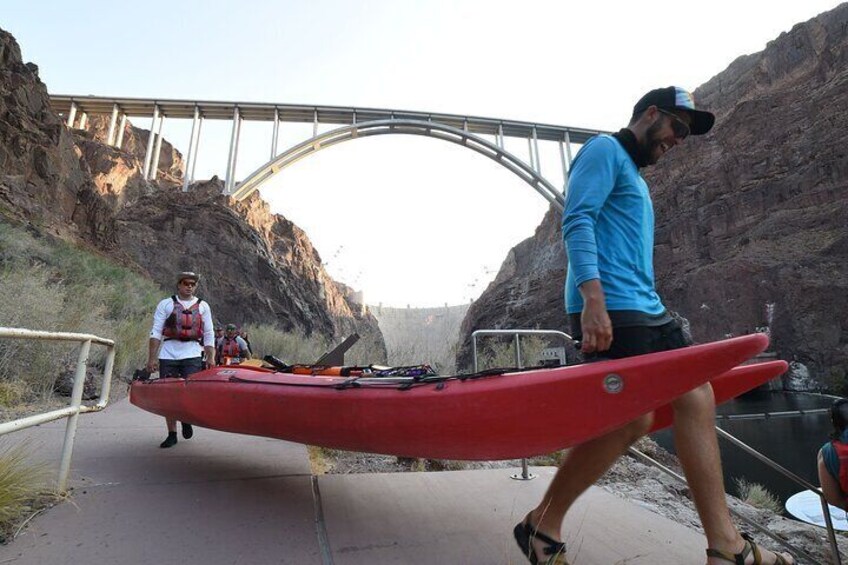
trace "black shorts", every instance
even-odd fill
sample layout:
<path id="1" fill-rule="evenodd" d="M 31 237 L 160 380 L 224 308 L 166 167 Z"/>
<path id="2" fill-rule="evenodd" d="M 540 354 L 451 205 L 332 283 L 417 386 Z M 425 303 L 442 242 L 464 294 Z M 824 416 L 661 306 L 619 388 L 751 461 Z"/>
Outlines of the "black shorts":
<path id="1" fill-rule="evenodd" d="M 199 372 L 203 369 L 203 362 L 201 357 L 176 360 L 168 359 L 159 359 L 159 372 L 160 378 L 164 378 L 168 377 L 175 378 L 186 378 L 192 374 Z"/>
<path id="2" fill-rule="evenodd" d="M 614 328 L 610 350 L 583 355 L 586 361 L 621 358 L 676 349 L 692 345 L 685 335 L 678 321 L 673 319 L 671 321 L 659 326 L 630 326 Z M 578 323 L 572 329 L 576 340 L 582 339 L 582 333 Z"/>

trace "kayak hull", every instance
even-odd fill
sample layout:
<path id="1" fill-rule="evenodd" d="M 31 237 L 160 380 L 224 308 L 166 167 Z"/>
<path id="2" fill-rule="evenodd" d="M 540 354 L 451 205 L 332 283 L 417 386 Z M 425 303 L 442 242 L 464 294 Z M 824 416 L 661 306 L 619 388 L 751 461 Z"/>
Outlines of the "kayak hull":
<path id="1" fill-rule="evenodd" d="M 258 368 L 218 367 L 197 373 L 188 379 L 165 379 L 132 383 L 130 402 L 151 412 L 211 429 L 268 437 L 338 449 L 413 457 L 471 460 L 511 459 L 549 453 L 605 434 L 646 413 L 660 409 L 660 424 L 670 425 L 670 401 L 715 378 L 764 350 L 769 342 L 764 333 L 659 353 L 587 364 L 425 384 L 402 390 L 392 387 L 361 387 L 335 388 L 346 378 L 278 373 Z M 746 372 L 745 387 L 762 377 L 763 371 Z M 775 362 L 768 374 L 776 372 L 781 362 Z"/>

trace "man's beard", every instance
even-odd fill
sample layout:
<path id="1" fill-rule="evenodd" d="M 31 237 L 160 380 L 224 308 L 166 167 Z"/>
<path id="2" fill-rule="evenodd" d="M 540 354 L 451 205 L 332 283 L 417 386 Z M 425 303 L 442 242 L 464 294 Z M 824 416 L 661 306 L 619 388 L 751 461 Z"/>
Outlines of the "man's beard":
<path id="1" fill-rule="evenodd" d="M 638 154 L 638 159 L 637 166 L 640 168 L 650 165 L 656 164 L 659 158 L 656 154 L 655 149 L 659 148 L 662 143 L 658 133 L 662 126 L 661 120 L 656 120 L 647 130 L 643 140 L 637 140 Z"/>

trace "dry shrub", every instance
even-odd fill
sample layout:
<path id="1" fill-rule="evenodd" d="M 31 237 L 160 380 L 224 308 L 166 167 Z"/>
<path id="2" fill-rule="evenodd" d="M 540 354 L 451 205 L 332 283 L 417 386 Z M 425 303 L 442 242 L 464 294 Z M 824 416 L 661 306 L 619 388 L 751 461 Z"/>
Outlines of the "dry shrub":
<path id="1" fill-rule="evenodd" d="M 272 355 L 289 364 L 305 364 L 314 363 L 328 348 L 328 342 L 323 338 L 317 335 L 307 336 L 292 332 L 284 332 L 270 325 L 260 325 L 254 326 L 250 325 L 243 328 L 249 335 L 252 353 L 254 358 L 261 358 L 267 355 Z"/>
<path id="2" fill-rule="evenodd" d="M 4 381 L 0 380 L 0 408 L 9 408 L 17 406 L 24 402 L 30 393 L 29 389 L 24 382 L 18 380 L 14 381 Z"/>
<path id="3" fill-rule="evenodd" d="M 482 370 L 494 368 L 508 368 L 517 366 L 515 340 L 513 336 L 495 336 L 491 337 L 478 338 L 478 370 Z M 539 357 L 542 350 L 549 346 L 547 339 L 539 336 L 522 336 L 519 343 L 521 366 L 524 367 L 533 365 Z"/>
<path id="4" fill-rule="evenodd" d="M 745 477 L 734 479 L 739 493 L 739 498 L 753 507 L 770 511 L 776 514 L 781 514 L 783 511 L 783 506 L 777 497 L 766 489 L 762 484 L 749 482 Z"/>
<path id="5" fill-rule="evenodd" d="M 5 438 L 0 438 L 0 536 L 4 540 L 10 539 L 19 524 L 40 507 L 44 506 L 54 495 L 48 485 L 48 467 L 43 463 L 34 463 L 30 461 L 31 450 L 26 443 L 10 445 Z"/>
<path id="6" fill-rule="evenodd" d="M 0 318 L 3 326 L 36 330 L 74 332 L 96 335 L 117 341 L 116 362 L 113 376 L 126 375 L 143 362 L 146 356 L 150 319 L 160 291 L 154 284 L 128 269 L 116 265 L 101 257 L 63 242 L 34 237 L 28 231 L 0 222 L 0 295 L 15 298 L 0 301 Z M 18 392 L 23 384 L 28 392 L 21 401 L 44 399 L 52 394 L 56 377 L 78 360 L 79 343 L 0 339 L 0 381 L 6 389 Z M 95 368 L 103 368 L 107 349 L 93 344 L 88 365 Z"/>

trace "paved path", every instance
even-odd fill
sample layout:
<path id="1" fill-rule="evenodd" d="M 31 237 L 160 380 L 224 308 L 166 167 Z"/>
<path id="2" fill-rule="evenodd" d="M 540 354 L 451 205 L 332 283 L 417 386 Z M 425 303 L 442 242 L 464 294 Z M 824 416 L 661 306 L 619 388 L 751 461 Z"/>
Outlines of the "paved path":
<path id="1" fill-rule="evenodd" d="M 73 492 L 70 500 L 35 518 L 15 541 L 0 548 L 0 565 L 114 564 L 203 565 L 304 564 L 328 565 L 401 564 L 526 564 L 511 538 L 512 527 L 542 495 L 553 473 L 553 468 L 532 469 L 541 477 L 532 481 L 510 480 L 511 470 L 311 476 L 306 448 L 289 442 L 197 429 L 194 438 L 165 451 L 157 447 L 164 436 L 164 421 L 122 400 L 101 413 L 81 416 L 72 469 Z M 568 516 L 564 530 L 572 565 L 703 564 L 703 540 L 699 534 L 594 487 L 581 498 Z M 64 420 L 15 434 L 13 440 L 26 435 L 45 457 L 59 457 L 64 430 Z"/>

